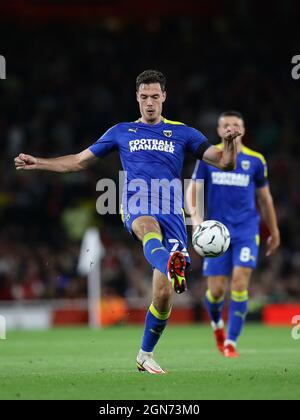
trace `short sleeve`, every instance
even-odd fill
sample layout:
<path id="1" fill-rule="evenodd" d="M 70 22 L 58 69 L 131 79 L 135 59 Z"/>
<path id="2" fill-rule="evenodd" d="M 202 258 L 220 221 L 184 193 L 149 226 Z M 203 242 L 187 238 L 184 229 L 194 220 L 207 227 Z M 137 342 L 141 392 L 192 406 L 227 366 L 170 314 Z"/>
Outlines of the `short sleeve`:
<path id="1" fill-rule="evenodd" d="M 194 171 L 192 176 L 192 180 L 196 181 L 205 180 L 206 178 L 206 164 L 203 162 L 199 160 L 196 163 Z"/>
<path id="2" fill-rule="evenodd" d="M 187 141 L 187 150 L 193 154 L 199 159 L 203 159 L 202 158 L 205 152 L 211 145 L 208 141 L 206 137 L 199 131 L 193 128 L 189 127 L 188 126 Z"/>
<path id="3" fill-rule="evenodd" d="M 265 159 L 263 156 L 257 160 L 257 166 L 255 174 L 255 184 L 257 188 L 262 188 L 268 185 L 268 172 L 267 163 Z"/>
<path id="4" fill-rule="evenodd" d="M 100 158 L 105 156 L 112 151 L 118 149 L 117 138 L 117 125 L 111 128 L 96 141 L 93 145 L 89 147 L 89 149 L 95 156 Z"/>

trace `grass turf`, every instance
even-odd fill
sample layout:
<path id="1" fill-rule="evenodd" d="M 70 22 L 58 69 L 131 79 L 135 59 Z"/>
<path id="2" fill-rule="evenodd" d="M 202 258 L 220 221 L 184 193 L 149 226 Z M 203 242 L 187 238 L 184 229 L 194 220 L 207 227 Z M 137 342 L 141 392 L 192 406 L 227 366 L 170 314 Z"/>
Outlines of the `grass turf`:
<path id="1" fill-rule="evenodd" d="M 268 328 L 257 325 L 248 325 L 240 342 L 241 358 L 232 360 L 224 359 L 215 349 L 210 328 L 202 326 L 175 327 L 169 326 L 161 340 L 156 352 L 157 361 L 168 370 L 168 375 L 152 375 L 137 372 L 135 368 L 135 359 L 143 331 L 142 327 L 118 327 L 96 331 L 84 328 L 68 329 L 63 328 L 40 332 L 9 332 L 6 340 L 0 340 L 0 399 L 90 399 L 103 400 L 107 399 L 186 400 L 219 399 L 300 399 L 300 342 L 292 339 L 290 329 L 280 328 Z"/>

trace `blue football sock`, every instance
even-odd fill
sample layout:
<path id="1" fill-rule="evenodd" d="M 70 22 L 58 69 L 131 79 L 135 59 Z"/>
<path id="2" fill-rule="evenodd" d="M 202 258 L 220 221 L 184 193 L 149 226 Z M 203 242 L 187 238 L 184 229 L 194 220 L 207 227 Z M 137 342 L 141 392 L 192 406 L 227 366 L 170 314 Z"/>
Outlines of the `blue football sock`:
<path id="1" fill-rule="evenodd" d="M 231 295 L 231 299 L 229 307 L 228 333 L 228 340 L 236 343 L 241 333 L 245 323 L 248 307 L 248 291 L 238 292 L 232 291 Z"/>
<path id="2" fill-rule="evenodd" d="M 155 268 L 159 270 L 159 271 L 167 276 L 168 272 L 168 263 L 170 256 L 169 252 L 167 250 L 164 246 L 162 242 L 162 236 L 156 233 L 149 233 L 145 235 L 143 240 L 144 254 L 148 262 Z"/>
<path id="3" fill-rule="evenodd" d="M 218 324 L 222 318 L 222 314 L 224 306 L 224 296 L 219 299 L 215 299 L 212 295 L 211 291 L 209 289 L 206 294 L 205 301 L 206 307 L 212 321 L 216 324 Z"/>
<path id="4" fill-rule="evenodd" d="M 145 321 L 145 326 L 141 349 L 146 352 L 152 352 L 164 330 L 166 326 L 171 313 L 171 309 L 167 312 L 159 313 L 152 303 L 147 313 Z"/>

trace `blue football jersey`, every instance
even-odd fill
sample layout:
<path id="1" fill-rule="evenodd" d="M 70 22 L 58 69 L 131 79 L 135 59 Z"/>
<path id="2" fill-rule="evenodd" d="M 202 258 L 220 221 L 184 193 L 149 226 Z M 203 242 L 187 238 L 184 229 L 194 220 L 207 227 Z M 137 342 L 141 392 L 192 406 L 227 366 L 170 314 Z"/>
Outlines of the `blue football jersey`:
<path id="1" fill-rule="evenodd" d="M 152 214 L 161 213 L 163 207 L 170 208 L 171 213 L 181 213 L 183 205 L 183 197 L 181 181 L 181 174 L 183 166 L 185 153 L 189 151 L 200 158 L 210 145 L 204 135 L 195 129 L 178 122 L 163 119 L 160 123 L 153 125 L 143 123 L 139 121 L 120 123 L 111 128 L 95 143 L 89 148 L 96 157 L 103 157 L 115 149 L 119 152 L 123 168 L 126 174 L 123 195 L 123 212 L 128 213 L 137 213 Z M 142 210 L 130 208 L 134 206 L 139 207 L 137 203 L 130 203 L 130 198 L 138 193 L 140 197 L 147 197 L 147 209 Z M 156 180 L 161 181 L 160 186 L 172 182 L 171 194 L 162 195 L 162 188 L 157 188 Z M 154 197 L 157 202 L 155 206 L 151 206 Z"/>
<path id="2" fill-rule="evenodd" d="M 237 157 L 237 165 L 236 169 L 230 172 L 224 172 L 204 162 L 198 161 L 192 179 L 198 181 L 203 180 L 204 184 L 207 207 L 207 218 L 211 220 L 218 220 L 227 226 L 231 233 L 232 237 L 239 236 L 243 232 L 244 234 L 257 232 L 260 219 L 256 204 L 256 189 L 264 187 L 268 184 L 268 173 L 266 160 L 262 155 L 248 148 L 243 146 L 242 150 Z M 217 146 L 221 148 L 222 144 Z"/>

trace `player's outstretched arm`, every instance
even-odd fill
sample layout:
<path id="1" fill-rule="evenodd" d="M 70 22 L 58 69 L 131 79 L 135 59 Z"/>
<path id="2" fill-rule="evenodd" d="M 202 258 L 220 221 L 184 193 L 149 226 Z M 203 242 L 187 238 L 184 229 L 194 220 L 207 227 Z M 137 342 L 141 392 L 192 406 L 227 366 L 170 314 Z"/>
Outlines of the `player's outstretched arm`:
<path id="1" fill-rule="evenodd" d="M 235 129 L 228 128 L 228 129 L 223 140 L 224 145 L 223 150 L 221 150 L 214 146 L 207 149 L 203 156 L 203 160 L 210 165 L 214 166 L 224 171 L 230 171 L 234 170 L 236 166 L 237 152 L 237 147 L 235 139 L 241 135 L 241 133 Z"/>
<path id="2" fill-rule="evenodd" d="M 267 256 L 272 255 L 277 249 L 280 245 L 281 240 L 280 237 L 280 232 L 278 226 L 277 218 L 273 200 L 270 190 L 269 186 L 265 186 L 265 187 L 257 189 L 258 202 L 262 216 L 267 225 L 270 232 L 270 236 L 267 242 Z"/>
<path id="3" fill-rule="evenodd" d="M 56 158 L 50 158 L 48 159 L 36 157 L 29 155 L 25 154 L 21 154 L 14 159 L 15 163 L 16 170 L 37 170 L 50 171 L 54 172 L 61 173 L 77 172 L 85 169 L 97 160 L 96 156 L 88 149 L 87 149 L 77 154 L 64 156 Z"/>

